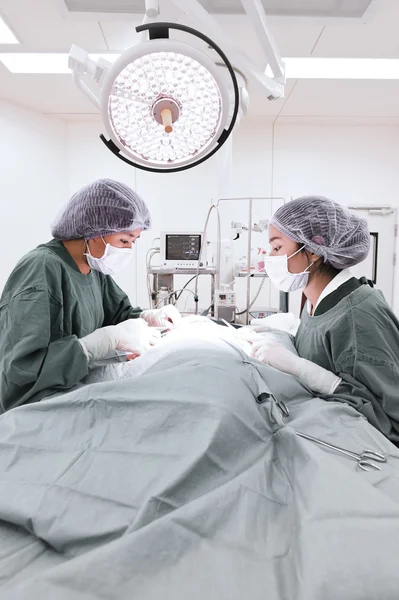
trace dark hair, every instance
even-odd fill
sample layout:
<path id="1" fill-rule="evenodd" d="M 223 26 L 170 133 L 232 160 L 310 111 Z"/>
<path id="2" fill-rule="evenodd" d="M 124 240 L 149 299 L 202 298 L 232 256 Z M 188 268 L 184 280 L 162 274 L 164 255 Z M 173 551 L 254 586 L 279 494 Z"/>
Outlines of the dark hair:
<path id="1" fill-rule="evenodd" d="M 337 269 L 330 264 L 331 263 L 325 262 L 322 258 L 317 261 L 316 268 L 312 272 L 313 274 L 324 275 L 328 275 L 334 277 L 341 271 L 341 269 Z M 309 257 L 309 251 L 304 248 L 300 251 L 304 253 Z"/>

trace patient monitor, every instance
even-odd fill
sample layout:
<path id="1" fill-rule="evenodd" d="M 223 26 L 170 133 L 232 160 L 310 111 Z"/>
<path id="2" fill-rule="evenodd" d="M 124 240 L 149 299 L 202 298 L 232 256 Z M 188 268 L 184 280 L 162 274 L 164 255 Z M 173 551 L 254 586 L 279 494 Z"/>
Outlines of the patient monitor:
<path id="1" fill-rule="evenodd" d="M 196 231 L 171 231 L 167 232 L 161 232 L 160 245 L 160 263 L 162 268 L 169 269 L 194 269 L 206 266 L 206 258 L 205 254 L 206 248 L 206 243 L 204 233 Z M 201 254 L 202 247 L 204 249 Z"/>

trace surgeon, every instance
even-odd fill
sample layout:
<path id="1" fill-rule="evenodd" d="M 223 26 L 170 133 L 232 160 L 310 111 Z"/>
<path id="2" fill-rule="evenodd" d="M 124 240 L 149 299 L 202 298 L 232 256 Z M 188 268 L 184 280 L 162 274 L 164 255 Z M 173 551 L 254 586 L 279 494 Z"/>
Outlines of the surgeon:
<path id="1" fill-rule="evenodd" d="M 83 188 L 72 197 L 52 229 L 53 240 L 36 248 L 21 259 L 9 277 L 0 300 L 0 413 L 23 404 L 37 401 L 70 388 L 85 378 L 92 364 L 112 356 L 125 355 L 131 360 L 157 342 L 160 336 L 156 327 L 174 327 L 182 317 L 174 306 L 168 306 L 158 310 L 143 311 L 132 307 L 128 298 L 111 277 L 116 273 L 130 266 L 133 253 L 133 245 L 143 232 L 150 228 L 151 221 L 149 211 L 143 200 L 131 189 L 122 183 L 108 179 L 101 179 Z"/>
<path id="2" fill-rule="evenodd" d="M 338 376 L 337 384 L 332 394 L 325 398 L 347 403 L 364 415 L 370 422 L 395 444 L 399 444 L 399 323 L 380 291 L 373 288 L 365 278 L 358 280 L 349 270 L 367 257 L 370 247 L 370 237 L 366 221 L 331 200 L 321 197 L 307 196 L 292 201 L 277 210 L 271 220 L 269 230 L 270 254 L 266 260 L 266 270 L 273 284 L 284 292 L 302 290 L 306 300 L 296 338 L 296 348 L 300 357 L 309 360 Z M 253 344 L 252 355 L 270 365 L 297 375 L 294 357 L 288 361 L 293 367 L 281 369 L 284 351 L 275 341 L 267 340 Z"/>

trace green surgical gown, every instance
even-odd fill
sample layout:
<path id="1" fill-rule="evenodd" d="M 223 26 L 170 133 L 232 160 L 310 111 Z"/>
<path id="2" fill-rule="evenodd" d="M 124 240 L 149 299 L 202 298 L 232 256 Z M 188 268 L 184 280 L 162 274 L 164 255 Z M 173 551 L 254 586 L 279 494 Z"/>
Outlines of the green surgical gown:
<path id="1" fill-rule="evenodd" d="M 359 286 L 324 313 L 310 317 L 305 306 L 296 338 L 296 347 L 300 356 L 316 363 L 342 377 L 342 382 L 334 394 L 325 399 L 346 402 L 352 406 L 366 417 L 370 423 L 378 429 L 395 444 L 399 444 L 399 322 L 385 300 L 381 292 L 366 285 Z"/>
<path id="2" fill-rule="evenodd" d="M 102 327 L 115 324 L 140 315 L 141 310 L 132 308 L 126 295 L 110 277 L 94 270 L 87 275 L 82 274 L 61 241 L 54 240 L 28 253 L 17 265 L 7 281 L 0 302 L 0 412 L 30 402 L 37 401 L 56 392 L 71 388 L 88 374 L 88 362 L 78 339 Z"/>

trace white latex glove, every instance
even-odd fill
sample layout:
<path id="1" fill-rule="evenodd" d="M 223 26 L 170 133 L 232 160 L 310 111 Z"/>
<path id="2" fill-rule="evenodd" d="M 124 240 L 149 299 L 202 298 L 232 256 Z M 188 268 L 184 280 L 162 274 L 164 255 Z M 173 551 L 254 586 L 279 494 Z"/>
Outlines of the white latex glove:
<path id="1" fill-rule="evenodd" d="M 134 354 L 140 354 L 154 345 L 161 339 L 160 332 L 154 328 L 148 327 L 147 323 L 140 318 L 135 319 L 129 319 L 115 326 L 109 326 L 98 329 L 79 340 L 87 357 L 90 362 L 101 360 L 108 357 L 116 350 L 123 352 Z"/>
<path id="2" fill-rule="evenodd" d="M 342 380 L 333 373 L 308 360 L 301 358 L 285 348 L 270 334 L 257 341 L 252 344 L 251 352 L 251 356 L 262 362 L 271 366 L 278 370 L 295 376 L 305 385 L 314 392 L 326 395 L 332 395 Z"/>
<path id="3" fill-rule="evenodd" d="M 293 313 L 279 313 L 260 319 L 251 319 L 251 326 L 255 328 L 255 330 L 260 332 L 265 331 L 272 329 L 283 331 L 295 336 L 299 327 L 300 323 L 300 319 L 296 318 Z"/>
<path id="4" fill-rule="evenodd" d="M 170 304 L 159 309 L 147 310 L 143 311 L 140 316 L 151 326 L 156 327 L 166 327 L 170 328 L 179 325 L 182 319 L 181 315 L 177 308 Z"/>
<path id="5" fill-rule="evenodd" d="M 252 327 L 245 326 L 239 328 L 235 330 L 235 335 L 238 339 L 254 343 L 254 342 L 259 341 L 263 339 L 261 335 L 255 331 Z"/>

